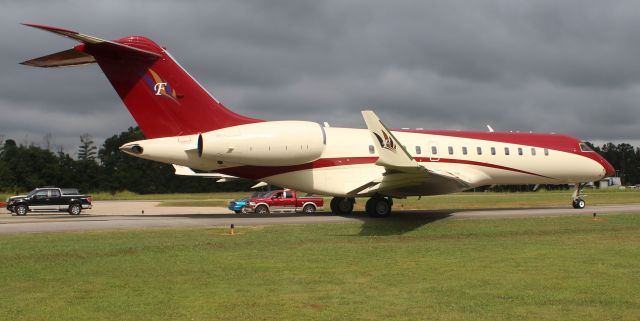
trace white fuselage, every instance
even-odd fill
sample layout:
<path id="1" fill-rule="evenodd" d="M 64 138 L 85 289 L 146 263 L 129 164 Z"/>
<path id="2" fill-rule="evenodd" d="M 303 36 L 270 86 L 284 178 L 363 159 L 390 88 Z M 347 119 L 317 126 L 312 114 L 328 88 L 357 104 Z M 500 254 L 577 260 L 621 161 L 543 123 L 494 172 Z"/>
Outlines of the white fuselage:
<path id="1" fill-rule="evenodd" d="M 282 121 L 243 125 L 217 130 L 200 135 L 158 138 L 131 143 L 124 146 L 140 145 L 143 151 L 135 156 L 147 159 L 263 181 L 275 185 L 315 194 L 338 196 L 369 196 L 377 193 L 376 188 L 366 188 L 368 183 L 379 180 L 387 174 L 385 168 L 375 164 L 379 154 L 370 132 L 365 129 L 323 127 L 311 122 Z M 392 130 L 393 134 L 415 160 L 430 171 L 467 182 L 470 187 L 497 184 L 563 184 L 598 180 L 606 175 L 606 168 L 596 160 L 582 155 L 574 150 L 565 150 L 546 148 L 539 142 L 533 144 L 501 142 L 494 140 Z M 397 174 L 398 187 L 386 191 L 387 195 L 396 197 L 420 195 L 433 195 L 459 191 L 465 189 L 458 186 L 410 177 L 405 178 Z M 292 163 L 291 159 L 300 159 L 299 163 Z"/>

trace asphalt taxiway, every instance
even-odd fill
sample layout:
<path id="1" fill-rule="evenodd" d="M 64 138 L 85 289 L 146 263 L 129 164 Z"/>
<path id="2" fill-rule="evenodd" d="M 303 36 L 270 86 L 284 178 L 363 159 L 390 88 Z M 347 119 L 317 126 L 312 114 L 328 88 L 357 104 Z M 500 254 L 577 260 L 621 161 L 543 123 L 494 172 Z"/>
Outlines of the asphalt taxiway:
<path id="1" fill-rule="evenodd" d="M 395 211 L 390 218 L 378 219 L 370 218 L 360 211 L 348 216 L 339 216 L 328 213 L 317 213 L 313 215 L 295 214 L 273 214 L 269 215 L 245 214 L 235 214 L 225 208 L 217 207 L 169 207 L 157 206 L 159 202 L 147 201 L 105 201 L 103 202 L 94 202 L 94 209 L 85 211 L 80 216 L 72 216 L 65 213 L 30 213 L 26 216 L 17 216 L 8 212 L 0 213 L 0 234 L 82 231 L 123 229 L 166 228 L 207 226 L 228 226 L 232 223 L 236 226 L 273 225 L 284 224 L 308 224 L 354 222 L 365 222 L 373 220 L 406 220 L 415 223 L 427 223 L 442 219 L 458 219 L 504 217 L 522 217 L 580 215 L 591 217 L 594 212 L 598 215 L 619 213 L 640 214 L 640 204 L 595 206 L 590 206 L 581 210 L 570 208 L 500 209 L 465 210 L 427 210 Z"/>

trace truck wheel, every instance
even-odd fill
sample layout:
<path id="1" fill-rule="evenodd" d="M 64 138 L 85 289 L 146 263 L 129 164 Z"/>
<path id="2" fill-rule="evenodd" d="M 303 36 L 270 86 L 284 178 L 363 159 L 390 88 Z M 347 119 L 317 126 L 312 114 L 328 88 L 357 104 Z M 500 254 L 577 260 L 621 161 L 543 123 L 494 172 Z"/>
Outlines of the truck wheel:
<path id="1" fill-rule="evenodd" d="M 26 205 L 19 205 L 15 207 L 15 213 L 19 216 L 23 216 L 27 214 L 28 210 L 28 209 Z"/>
<path id="2" fill-rule="evenodd" d="M 311 205 L 312 204 L 308 204 L 303 207 L 303 213 L 307 214 L 311 214 L 315 213 L 316 209 L 315 206 Z"/>
<path id="3" fill-rule="evenodd" d="M 72 204 L 71 206 L 70 204 L 68 211 L 70 215 L 79 215 L 81 212 L 81 206 L 78 204 Z"/>
<path id="4" fill-rule="evenodd" d="M 256 213 L 263 215 L 269 214 L 269 210 L 267 206 L 263 205 L 258 205 L 260 206 L 256 207 Z"/>

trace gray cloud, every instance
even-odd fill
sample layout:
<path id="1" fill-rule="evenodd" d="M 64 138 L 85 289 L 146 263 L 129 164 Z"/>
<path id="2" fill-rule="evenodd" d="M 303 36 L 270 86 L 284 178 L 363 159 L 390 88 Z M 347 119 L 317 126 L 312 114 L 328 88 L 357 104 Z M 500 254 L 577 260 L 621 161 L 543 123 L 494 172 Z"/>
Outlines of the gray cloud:
<path id="1" fill-rule="evenodd" d="M 16 64 L 24 60 L 71 47 L 74 42 L 18 25 L 19 21 L 54 25 L 114 40 L 129 35 L 144 35 L 168 47 L 174 56 L 219 99 L 236 112 L 266 119 L 303 119 L 329 122 L 335 126 L 365 126 L 358 111 L 371 107 L 392 127 L 412 127 L 484 130 L 487 123 L 500 130 L 543 131 L 563 132 L 590 140 L 638 141 L 640 89 L 640 5 L 635 1 L 532 1 L 518 0 L 470 1 L 210 1 L 131 1 L 89 2 L 75 1 L 2 1 L 0 37 L 6 45 L 0 53 L 0 135 L 37 143 L 49 132 L 58 144 L 76 147 L 80 133 L 88 132 L 99 141 L 135 124 L 97 66 L 52 70 L 34 69 Z"/>

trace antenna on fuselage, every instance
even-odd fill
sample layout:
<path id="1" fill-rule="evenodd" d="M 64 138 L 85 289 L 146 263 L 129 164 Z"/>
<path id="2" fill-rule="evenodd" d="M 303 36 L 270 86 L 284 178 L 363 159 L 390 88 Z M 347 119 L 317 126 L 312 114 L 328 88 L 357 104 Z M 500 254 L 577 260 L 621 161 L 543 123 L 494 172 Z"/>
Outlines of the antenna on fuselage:
<path id="1" fill-rule="evenodd" d="M 494 129 L 488 124 L 486 125 L 489 131 L 490 132 L 494 132 Z"/>

